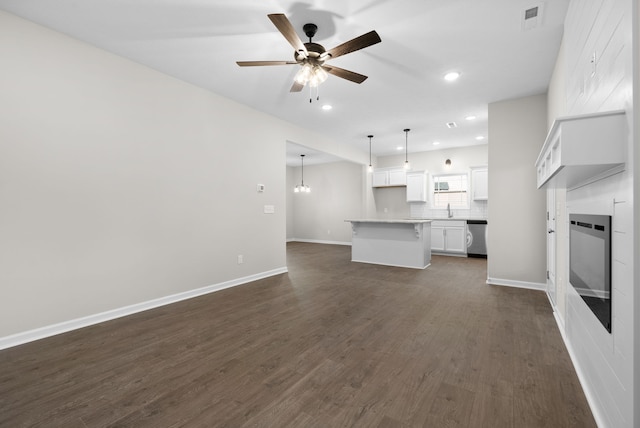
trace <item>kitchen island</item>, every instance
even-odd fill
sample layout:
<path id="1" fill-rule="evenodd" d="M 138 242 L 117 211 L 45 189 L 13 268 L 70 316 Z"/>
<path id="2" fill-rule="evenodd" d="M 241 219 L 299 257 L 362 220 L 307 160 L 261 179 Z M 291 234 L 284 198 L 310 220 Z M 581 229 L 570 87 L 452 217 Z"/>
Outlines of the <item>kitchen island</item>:
<path id="1" fill-rule="evenodd" d="M 352 261 L 393 266 L 423 269 L 429 266 L 431 261 L 431 220 L 417 219 L 351 219 L 346 221 L 352 223 Z"/>

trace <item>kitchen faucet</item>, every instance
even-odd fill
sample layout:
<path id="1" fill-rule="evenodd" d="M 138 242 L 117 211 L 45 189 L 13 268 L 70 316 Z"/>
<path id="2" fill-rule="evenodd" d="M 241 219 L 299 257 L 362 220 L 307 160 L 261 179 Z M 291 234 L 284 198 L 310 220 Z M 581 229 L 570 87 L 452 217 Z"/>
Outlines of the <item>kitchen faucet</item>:
<path id="1" fill-rule="evenodd" d="M 447 206 L 447 216 L 448 218 L 452 218 L 453 216 L 453 214 L 450 208 L 450 203 L 448 203 Z"/>

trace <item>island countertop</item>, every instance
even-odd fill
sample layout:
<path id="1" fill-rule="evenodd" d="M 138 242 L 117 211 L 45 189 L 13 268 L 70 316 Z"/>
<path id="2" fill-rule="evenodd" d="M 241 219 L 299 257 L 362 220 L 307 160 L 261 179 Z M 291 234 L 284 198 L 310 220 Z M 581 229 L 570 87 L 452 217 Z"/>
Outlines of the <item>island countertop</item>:
<path id="1" fill-rule="evenodd" d="M 429 219 L 348 219 L 344 222 L 361 223 L 391 223 L 408 224 L 429 223 L 433 220 Z"/>

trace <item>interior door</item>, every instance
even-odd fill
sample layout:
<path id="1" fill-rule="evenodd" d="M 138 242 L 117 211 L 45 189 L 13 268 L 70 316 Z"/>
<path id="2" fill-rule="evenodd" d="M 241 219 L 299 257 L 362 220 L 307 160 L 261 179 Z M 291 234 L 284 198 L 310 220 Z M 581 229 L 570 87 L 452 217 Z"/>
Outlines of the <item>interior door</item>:
<path id="1" fill-rule="evenodd" d="M 547 192 L 547 256 L 547 293 L 553 305 L 556 306 L 556 225 L 556 211 L 555 190 L 550 188 Z"/>

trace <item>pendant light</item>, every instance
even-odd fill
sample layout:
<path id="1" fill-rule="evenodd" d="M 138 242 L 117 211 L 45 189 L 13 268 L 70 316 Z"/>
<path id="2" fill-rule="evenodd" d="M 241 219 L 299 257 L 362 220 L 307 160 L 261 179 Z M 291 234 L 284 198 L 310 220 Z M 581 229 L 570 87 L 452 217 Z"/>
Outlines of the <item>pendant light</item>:
<path id="1" fill-rule="evenodd" d="M 310 188 L 308 185 L 304 185 L 304 159 L 305 155 L 301 153 L 301 184 L 295 186 L 294 191 L 296 193 L 303 192 L 308 193 L 310 192 Z"/>
<path id="2" fill-rule="evenodd" d="M 405 160 L 404 169 L 408 170 L 410 167 L 410 165 L 408 159 L 408 133 L 410 130 L 411 129 L 407 128 L 403 130 L 405 133 Z"/>
<path id="3" fill-rule="evenodd" d="M 373 172 L 373 169 L 371 159 L 371 140 L 373 137 L 373 135 L 368 135 L 369 141 L 369 158 L 370 162 L 369 163 L 368 170 L 369 172 Z"/>

